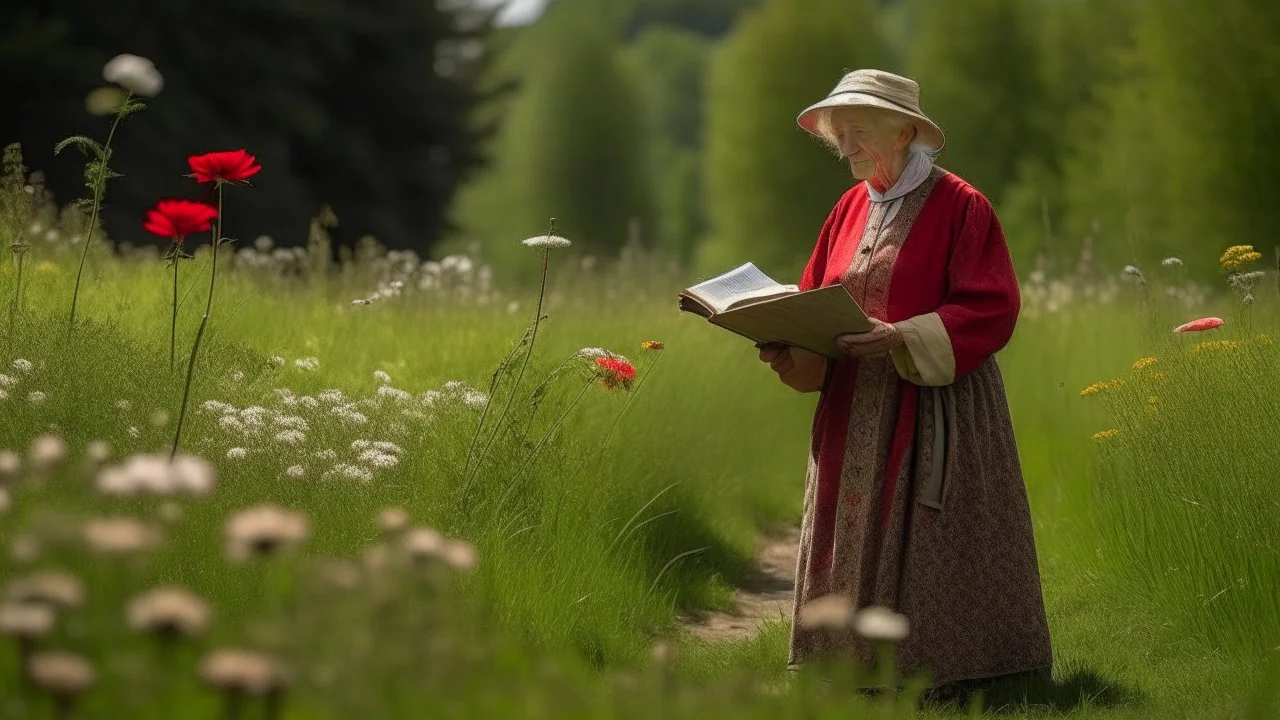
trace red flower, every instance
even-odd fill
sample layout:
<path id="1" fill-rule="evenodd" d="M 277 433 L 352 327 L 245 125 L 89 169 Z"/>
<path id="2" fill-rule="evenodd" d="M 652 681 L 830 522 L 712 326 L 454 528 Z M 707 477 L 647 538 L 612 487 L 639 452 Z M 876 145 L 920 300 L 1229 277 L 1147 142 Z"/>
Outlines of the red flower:
<path id="1" fill-rule="evenodd" d="M 185 200 L 161 200 L 154 209 L 148 211 L 144 225 L 144 229 L 157 235 L 177 241 L 189 235 L 210 230 L 212 221 L 218 214 L 217 209 L 207 204 Z"/>
<path id="2" fill-rule="evenodd" d="M 634 367 L 628 362 L 622 359 L 607 357 L 595 358 L 595 363 L 601 370 L 601 374 L 605 388 L 612 389 L 621 384 L 625 389 L 630 389 L 631 381 L 635 378 L 636 372 Z"/>
<path id="3" fill-rule="evenodd" d="M 1179 333 L 1191 331 L 1202 331 L 1216 328 L 1221 326 L 1225 323 L 1221 318 L 1213 317 L 1205 317 L 1180 325 L 1174 329 L 1174 333 Z"/>
<path id="4" fill-rule="evenodd" d="M 188 162 L 197 182 L 232 182 L 245 181 L 260 171 L 261 167 L 254 156 L 241 149 L 233 151 L 214 152 L 189 157 Z"/>

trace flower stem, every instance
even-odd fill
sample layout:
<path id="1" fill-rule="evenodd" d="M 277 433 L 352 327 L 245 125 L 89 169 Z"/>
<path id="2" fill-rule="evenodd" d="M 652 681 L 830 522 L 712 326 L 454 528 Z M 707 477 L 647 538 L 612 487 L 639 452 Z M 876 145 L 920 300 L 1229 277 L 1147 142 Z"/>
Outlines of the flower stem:
<path id="1" fill-rule="evenodd" d="M 211 312 L 212 300 L 216 277 L 216 258 L 217 248 L 221 241 L 222 221 L 222 182 L 217 185 L 219 211 L 213 237 L 213 251 L 210 284 L 210 290 L 205 312 L 202 317 L 189 360 L 180 412 L 176 427 L 173 445 L 170 456 L 170 463 L 175 459 L 179 446 L 181 434 L 189 401 L 189 396 L 193 375 L 194 368 L 200 346 Z"/>
<path id="2" fill-rule="evenodd" d="M 600 442 L 599 447 L 600 456 L 602 456 L 605 448 L 618 424 L 621 419 L 626 413 L 643 385 L 646 378 L 647 378 L 661 358 L 660 353 L 648 367 L 630 394 L 626 402 L 615 418 L 614 421 Z"/>
<path id="3" fill-rule="evenodd" d="M 25 255 L 25 251 L 17 253 L 17 267 L 15 291 L 14 297 L 10 307 L 9 327 L 9 336 L 12 342 L 15 337 L 16 314 L 20 307 Z"/>
<path id="4" fill-rule="evenodd" d="M 171 322 L 170 355 L 169 370 L 171 374 L 174 369 L 176 349 L 176 329 L 178 309 L 179 257 L 179 251 L 178 244 L 175 242 L 172 253 L 172 261 L 174 270 L 173 281 L 172 313 Z"/>
<path id="5" fill-rule="evenodd" d="M 79 262 L 74 289 L 68 329 L 69 335 L 74 329 L 79 288 L 81 282 L 84 265 L 105 189 L 107 162 L 110 156 L 110 146 L 124 113 L 117 112 L 107 138 L 106 143 L 103 147 L 97 176 L 94 183 L 94 197 L 88 224 L 84 235 L 82 252 Z M 122 103 L 122 106 L 127 104 L 131 96 L 129 92 Z"/>

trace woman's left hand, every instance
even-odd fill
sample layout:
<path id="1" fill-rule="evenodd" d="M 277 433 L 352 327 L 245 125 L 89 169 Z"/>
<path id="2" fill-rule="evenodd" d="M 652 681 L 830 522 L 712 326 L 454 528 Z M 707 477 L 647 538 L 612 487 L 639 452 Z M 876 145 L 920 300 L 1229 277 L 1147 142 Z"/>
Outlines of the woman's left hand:
<path id="1" fill-rule="evenodd" d="M 863 333 L 842 334 L 836 337 L 834 342 L 839 349 L 846 354 L 856 358 L 889 351 L 904 344 L 905 341 L 900 331 L 893 325 L 871 317 L 872 328 L 868 331 Z"/>

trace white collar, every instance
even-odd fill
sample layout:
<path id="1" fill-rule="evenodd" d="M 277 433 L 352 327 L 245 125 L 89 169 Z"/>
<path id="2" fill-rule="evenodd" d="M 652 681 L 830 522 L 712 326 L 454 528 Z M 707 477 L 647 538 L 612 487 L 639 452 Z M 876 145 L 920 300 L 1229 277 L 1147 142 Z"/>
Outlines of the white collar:
<path id="1" fill-rule="evenodd" d="M 908 162 L 900 176 L 892 187 L 885 192 L 881 194 L 867 182 L 867 189 L 870 200 L 877 203 L 888 202 L 899 199 L 919 187 L 928 177 L 933 167 L 933 161 L 928 153 L 920 150 L 913 150 L 910 155 Z"/>

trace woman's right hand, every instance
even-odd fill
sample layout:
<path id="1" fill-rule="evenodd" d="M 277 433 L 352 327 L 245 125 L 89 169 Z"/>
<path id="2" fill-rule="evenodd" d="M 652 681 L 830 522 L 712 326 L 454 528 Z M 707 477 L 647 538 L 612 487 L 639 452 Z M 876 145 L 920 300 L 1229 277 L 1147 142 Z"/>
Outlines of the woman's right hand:
<path id="1" fill-rule="evenodd" d="M 827 359 L 822 355 L 800 348 L 777 343 L 769 343 L 760 348 L 759 355 L 760 360 L 769 364 L 772 370 L 777 373 L 781 381 L 798 392 L 812 392 L 820 390 L 825 380 L 827 365 Z"/>

